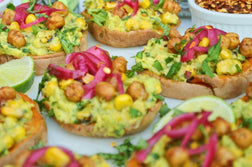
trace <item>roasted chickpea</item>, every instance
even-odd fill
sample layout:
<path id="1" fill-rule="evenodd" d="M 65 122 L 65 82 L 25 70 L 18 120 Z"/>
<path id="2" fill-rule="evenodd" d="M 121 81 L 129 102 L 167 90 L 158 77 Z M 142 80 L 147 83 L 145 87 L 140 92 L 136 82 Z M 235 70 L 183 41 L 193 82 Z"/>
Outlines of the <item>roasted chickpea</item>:
<path id="1" fill-rule="evenodd" d="M 2 17 L 2 24 L 6 25 L 10 25 L 14 20 L 16 12 L 15 11 L 10 9 L 6 9 L 4 12 L 3 16 Z"/>
<path id="2" fill-rule="evenodd" d="M 242 55 L 248 58 L 252 57 L 252 38 L 244 38 L 240 44 L 239 50 Z"/>
<path id="3" fill-rule="evenodd" d="M 115 73 L 124 73 L 126 71 L 127 67 L 127 62 L 125 58 L 121 56 L 116 58 L 112 61 L 112 72 Z"/>
<path id="4" fill-rule="evenodd" d="M 231 127 L 230 123 L 223 119 L 224 118 L 219 117 L 212 122 L 213 127 L 215 130 L 218 136 L 220 136 L 230 133 L 231 129 Z"/>
<path id="5" fill-rule="evenodd" d="M 228 49 L 232 49 L 230 50 L 237 48 L 238 47 L 240 43 L 239 39 L 239 35 L 235 33 L 233 33 L 231 32 L 224 35 L 230 39 L 230 43 Z"/>
<path id="6" fill-rule="evenodd" d="M 26 45 L 26 41 L 24 36 L 20 31 L 14 30 L 10 30 L 7 37 L 7 42 L 14 46 L 14 47 L 19 48 L 20 48 Z"/>
<path id="7" fill-rule="evenodd" d="M 77 81 L 75 81 L 66 86 L 65 91 L 64 89 L 64 93 L 68 100 L 75 102 L 77 102 L 81 101 L 82 97 L 84 96 L 85 92 L 82 86 L 82 83 Z"/>
<path id="8" fill-rule="evenodd" d="M 16 93 L 15 89 L 8 87 L 1 87 L 0 90 L 0 100 L 3 101 L 13 99 L 17 98 L 16 97 Z"/>
<path id="9" fill-rule="evenodd" d="M 177 53 L 177 49 L 178 50 L 182 47 L 178 44 L 182 41 L 181 40 L 180 38 L 170 38 L 170 41 L 169 39 L 167 43 L 168 51 L 172 53 Z"/>
<path id="10" fill-rule="evenodd" d="M 242 127 L 244 128 L 240 128 L 232 132 L 231 133 L 230 138 L 231 136 L 231 139 L 235 142 L 237 146 L 243 149 L 245 149 L 251 145 L 252 143 L 252 133 L 249 129 Z"/>
<path id="11" fill-rule="evenodd" d="M 192 33 L 194 29 L 190 28 L 188 28 L 185 32 L 183 37 L 182 35 L 182 39 L 183 39 L 187 41 L 191 41 L 195 36 L 195 35 L 196 34 Z"/>
<path id="12" fill-rule="evenodd" d="M 114 86 L 114 87 L 117 92 L 119 88 L 118 87 L 118 82 L 116 77 L 109 77 L 106 81 L 110 83 Z"/>
<path id="13" fill-rule="evenodd" d="M 252 98 L 252 83 L 250 82 L 248 87 L 246 89 L 246 95 L 250 98 Z"/>
<path id="14" fill-rule="evenodd" d="M 67 7 L 64 3 L 60 1 L 57 1 L 53 3 L 52 8 L 59 9 L 63 11 L 55 11 L 58 13 L 62 15 L 63 16 L 67 16 L 69 13 L 69 11 Z"/>
<path id="15" fill-rule="evenodd" d="M 120 8 L 116 7 L 117 8 L 113 8 L 111 11 L 112 14 L 115 15 L 119 16 L 121 18 L 125 18 L 123 17 L 127 16 L 127 11 L 124 10 Z"/>
<path id="16" fill-rule="evenodd" d="M 230 38 L 227 37 L 223 35 L 221 35 L 221 48 L 229 48 L 231 42 Z"/>
<path id="17" fill-rule="evenodd" d="M 129 159 L 126 163 L 126 167 L 143 167 L 143 165 L 138 161 L 136 157 L 133 157 Z"/>
<path id="18" fill-rule="evenodd" d="M 171 13 L 178 14 L 181 8 L 180 7 L 180 6 L 176 1 L 172 0 L 165 0 L 165 1 L 162 8 L 163 8 L 164 11 L 167 11 Z"/>
<path id="19" fill-rule="evenodd" d="M 186 149 L 182 147 L 174 147 L 172 148 L 167 150 L 165 154 L 165 156 L 171 167 L 183 167 L 183 166 L 189 159 L 190 158 L 188 153 Z"/>
<path id="20" fill-rule="evenodd" d="M 49 30 L 53 30 L 62 28 L 65 24 L 65 20 L 64 19 L 59 13 L 53 12 L 47 20 L 46 23 L 47 27 L 48 25 Z"/>
<path id="21" fill-rule="evenodd" d="M 177 29 L 175 28 L 171 28 L 169 32 L 169 38 L 180 38 L 181 36 L 181 35 Z"/>
<path id="22" fill-rule="evenodd" d="M 114 87 L 111 83 L 105 82 L 99 82 L 95 87 L 95 92 L 96 96 L 97 96 L 107 101 L 109 101 L 115 96 L 116 92 Z"/>
<path id="23" fill-rule="evenodd" d="M 228 148 L 224 147 L 220 147 L 220 149 L 219 147 L 216 153 L 215 158 L 215 159 L 212 164 L 211 167 L 227 167 L 232 166 L 233 162 L 234 161 L 236 157 L 235 156 Z"/>
<path id="24" fill-rule="evenodd" d="M 128 87 L 126 91 L 132 98 L 134 101 L 138 99 L 139 98 L 143 100 L 147 100 L 147 99 L 149 95 L 145 88 L 145 87 L 143 83 L 137 81 L 133 81 Z"/>

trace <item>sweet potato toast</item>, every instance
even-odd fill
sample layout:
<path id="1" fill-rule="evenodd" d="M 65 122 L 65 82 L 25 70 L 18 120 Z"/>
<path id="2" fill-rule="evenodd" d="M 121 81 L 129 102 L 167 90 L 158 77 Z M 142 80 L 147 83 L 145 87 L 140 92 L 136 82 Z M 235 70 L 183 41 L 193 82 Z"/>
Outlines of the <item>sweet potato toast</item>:
<path id="1" fill-rule="evenodd" d="M 194 28 L 187 30 L 184 36 L 172 38 L 167 40 L 161 39 L 154 39 L 150 40 L 144 51 L 139 53 L 136 57 L 136 61 L 142 68 L 138 73 L 144 73 L 159 79 L 162 85 L 162 90 L 161 94 L 164 96 L 179 99 L 189 99 L 187 98 L 203 95 L 214 95 L 226 99 L 234 98 L 243 93 L 251 80 L 251 57 L 252 53 L 247 49 L 243 49 L 245 45 L 250 45 L 252 38 L 243 39 L 240 43 L 239 36 L 235 33 L 227 33 L 209 26 L 203 26 L 196 29 Z"/>
<path id="2" fill-rule="evenodd" d="M 3 128 L 11 125 L 7 125 L 10 121 L 16 117 L 18 120 L 14 124 L 20 125 L 18 129 L 12 128 L 10 134 L 6 132 L 1 132 L 1 142 L 2 148 L 6 143 L 5 151 L 1 150 L 2 154 L 0 157 L 0 167 L 9 164 L 13 164 L 15 160 L 19 154 L 37 144 L 42 141 L 43 144 L 46 144 L 47 140 L 47 129 L 45 121 L 43 117 L 41 116 L 39 108 L 37 104 L 27 96 L 21 93 L 16 93 L 14 89 L 6 87 L 2 87 L 0 90 L 1 112 L 1 121 L 6 121 L 1 123 Z M 24 101 L 21 105 L 31 105 L 31 113 L 28 111 L 21 117 L 20 115 L 13 115 L 8 107 L 11 107 L 11 105 L 16 105 L 20 101 Z M 32 118 L 26 120 L 24 124 L 18 122 L 20 120 L 24 121 L 28 115 L 30 113 Z M 11 145 L 10 147 L 10 143 L 12 143 Z M 23 134 L 24 131 L 24 135 L 21 134 Z"/>
<path id="3" fill-rule="evenodd" d="M 167 0 L 158 5 L 154 4 L 146 6 L 141 3 L 137 1 L 133 2 L 119 2 L 120 1 L 102 3 L 100 4 L 96 1 L 92 1 L 88 0 L 90 1 L 85 2 L 86 10 L 81 13 L 86 19 L 88 24 L 88 28 L 90 32 L 96 40 L 104 44 L 109 45 L 115 47 L 129 47 L 140 46 L 146 44 L 149 39 L 154 38 L 158 38 L 162 36 L 162 32 L 166 31 L 170 28 L 175 28 L 179 26 L 180 22 L 177 15 L 180 10 L 179 4 L 175 1 Z M 97 21 L 96 16 L 102 13 L 104 14 L 103 18 L 106 21 Z M 135 5 L 132 6 L 131 6 L 134 10 L 132 11 L 129 7 L 131 3 Z M 134 6 L 138 6 L 139 8 L 136 12 Z M 152 15 L 159 10 L 160 14 Z M 99 12 L 95 13 L 96 10 L 99 10 Z M 164 26 L 167 30 L 163 30 Z M 101 9 L 100 6 L 105 6 Z M 111 4 L 111 7 L 107 7 Z M 125 3 L 126 5 L 121 5 Z"/>
<path id="4" fill-rule="evenodd" d="M 87 49 L 87 26 L 84 18 L 76 15 L 68 11 L 68 9 L 62 2 L 58 1 L 53 4 L 52 8 L 46 6 L 42 6 L 38 4 L 33 4 L 36 11 L 22 12 L 30 9 L 32 4 L 26 3 L 17 6 L 15 10 L 6 9 L 1 20 L 1 24 L 5 25 L 2 35 L 2 42 L 0 48 L 0 64 L 15 58 L 19 58 L 26 55 L 33 57 L 35 64 L 35 75 L 43 75 L 47 67 L 51 63 L 59 64 L 64 64 L 66 54 L 75 51 L 83 51 Z M 36 16 L 31 12 L 35 12 L 38 16 L 41 12 L 49 17 L 48 18 Z"/>
<path id="5" fill-rule="evenodd" d="M 48 73 L 45 77 L 47 78 L 41 91 L 44 99 L 43 102 L 49 115 L 64 129 L 72 133 L 84 136 L 97 137 L 119 137 L 130 134 L 136 133 L 146 128 L 153 121 L 161 106 L 162 102 L 158 99 L 158 95 L 161 91 L 161 86 L 159 81 L 147 75 L 137 75 L 130 77 L 126 77 L 126 60 L 122 57 L 117 57 L 112 61 L 106 51 L 96 47 L 92 47 L 86 51 L 79 53 L 73 53 L 67 56 L 66 61 L 67 63 L 65 67 L 59 67 L 51 64 L 48 69 Z M 82 64 L 84 59 L 91 62 Z M 88 71 L 85 70 L 87 65 Z"/>

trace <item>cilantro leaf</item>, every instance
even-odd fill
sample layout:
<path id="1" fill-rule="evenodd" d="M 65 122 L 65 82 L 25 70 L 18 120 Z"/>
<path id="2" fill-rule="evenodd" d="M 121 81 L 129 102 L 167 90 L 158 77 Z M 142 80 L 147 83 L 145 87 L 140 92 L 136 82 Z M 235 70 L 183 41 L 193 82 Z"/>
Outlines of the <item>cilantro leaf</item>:
<path id="1" fill-rule="evenodd" d="M 202 63 L 202 70 L 207 76 L 214 77 L 214 74 L 210 67 L 209 67 L 207 59 L 206 61 L 205 59 Z"/>
<path id="2" fill-rule="evenodd" d="M 15 7 L 13 3 L 8 3 L 10 4 L 7 4 L 6 8 L 13 10 L 15 10 Z"/>
<path id="3" fill-rule="evenodd" d="M 132 108 L 130 108 L 129 113 L 131 117 L 132 118 L 136 118 L 142 115 L 143 114 L 136 109 Z"/>
<path id="4" fill-rule="evenodd" d="M 107 19 L 107 12 L 101 9 L 88 9 L 88 15 L 89 13 L 92 17 L 93 15 L 93 19 L 90 19 L 99 25 L 100 26 L 102 26 Z"/>
<path id="5" fill-rule="evenodd" d="M 169 36 L 170 28 L 166 25 L 162 23 L 159 19 L 151 17 L 151 19 L 155 20 L 160 26 L 163 30 L 163 35 L 165 36 Z"/>
<path id="6" fill-rule="evenodd" d="M 169 109 L 166 103 L 164 103 L 161 107 L 159 111 L 160 117 L 161 118 L 165 115 L 170 111 L 171 111 L 170 107 Z"/>
<path id="7" fill-rule="evenodd" d="M 143 71 L 144 70 L 142 66 L 142 64 L 143 63 L 139 62 L 130 68 L 132 69 L 127 72 L 127 77 L 128 77 L 130 78 L 134 76 L 135 72 Z"/>
<path id="8" fill-rule="evenodd" d="M 221 35 L 217 43 L 211 47 L 209 48 L 208 53 L 207 61 L 213 61 L 218 59 L 221 49 Z"/>
<path id="9" fill-rule="evenodd" d="M 74 51 L 72 44 L 67 40 L 63 34 L 63 32 L 57 31 L 57 36 L 59 37 L 62 47 L 66 54 L 68 54 Z"/>
<path id="10" fill-rule="evenodd" d="M 36 99 L 37 101 L 41 92 L 44 87 L 45 83 L 50 80 L 51 77 L 50 76 L 48 73 L 48 69 L 43 76 L 41 82 L 40 81 L 37 95 Z"/>
<path id="11" fill-rule="evenodd" d="M 153 68 L 154 66 L 158 71 L 162 71 L 163 69 L 163 68 L 161 64 L 158 60 L 155 60 L 153 64 Z"/>
<path id="12" fill-rule="evenodd" d="M 174 63 L 173 63 L 171 67 L 166 76 L 167 79 L 171 79 L 173 75 L 174 76 L 181 68 L 182 64 L 182 62 L 176 62 Z"/>

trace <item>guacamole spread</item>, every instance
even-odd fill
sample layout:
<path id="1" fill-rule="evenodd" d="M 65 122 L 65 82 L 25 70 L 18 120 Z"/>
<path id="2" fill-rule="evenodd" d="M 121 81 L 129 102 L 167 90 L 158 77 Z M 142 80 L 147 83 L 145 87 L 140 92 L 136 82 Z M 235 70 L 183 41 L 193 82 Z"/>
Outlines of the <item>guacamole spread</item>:
<path id="1" fill-rule="evenodd" d="M 10 149 L 17 143 L 24 139 L 27 134 L 29 133 L 25 124 L 31 120 L 33 114 L 31 109 L 34 105 L 30 103 L 23 100 L 20 95 L 17 94 L 16 98 L 12 100 L 7 100 L 6 102 L 2 102 L 1 104 L 0 121 L 0 156 L 8 155 L 9 151 L 8 150 Z"/>

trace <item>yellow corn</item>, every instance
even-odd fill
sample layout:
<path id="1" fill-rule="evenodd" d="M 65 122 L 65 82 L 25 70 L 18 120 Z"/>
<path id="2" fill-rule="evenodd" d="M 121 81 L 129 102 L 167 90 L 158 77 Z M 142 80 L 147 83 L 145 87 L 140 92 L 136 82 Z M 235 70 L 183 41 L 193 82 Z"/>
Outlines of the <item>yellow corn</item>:
<path id="1" fill-rule="evenodd" d="M 86 23 L 84 19 L 80 17 L 81 18 L 78 18 L 74 21 L 81 27 L 87 26 L 86 25 Z"/>
<path id="2" fill-rule="evenodd" d="M 161 84 L 157 84 L 156 83 L 155 88 L 154 94 L 158 94 L 161 93 L 162 89 Z"/>
<path id="3" fill-rule="evenodd" d="M 201 41 L 199 42 L 198 46 L 203 47 L 207 47 L 209 45 L 210 41 L 207 37 L 203 37 Z"/>
<path id="4" fill-rule="evenodd" d="M 125 24 L 126 26 L 126 28 L 128 31 L 133 30 L 137 30 L 139 28 L 139 24 L 137 20 L 131 18 L 127 20 Z"/>
<path id="5" fill-rule="evenodd" d="M 15 143 L 13 137 L 9 135 L 7 135 L 2 138 L 2 142 L 5 144 L 5 148 L 10 149 L 14 144 Z"/>
<path id="6" fill-rule="evenodd" d="M 56 52 L 60 50 L 62 46 L 61 43 L 53 43 L 55 44 L 51 44 L 49 47 L 51 51 L 55 51 Z"/>
<path id="7" fill-rule="evenodd" d="M 94 76 L 88 73 L 83 77 L 82 78 L 83 83 L 87 84 L 93 80 L 94 78 Z"/>
<path id="8" fill-rule="evenodd" d="M 141 0 L 143 1 L 139 1 L 139 5 L 144 8 L 148 8 L 150 5 L 151 4 L 149 0 Z"/>
<path id="9" fill-rule="evenodd" d="M 19 32 L 20 28 L 19 23 L 15 21 L 13 21 L 10 25 L 9 29 L 12 30 L 18 30 Z"/>
<path id="10" fill-rule="evenodd" d="M 11 11 L 11 9 L 7 8 L 6 8 L 4 12 L 4 13 L 8 13 L 6 12 Z"/>
<path id="11" fill-rule="evenodd" d="M 231 50 L 227 49 L 228 48 L 223 48 L 220 53 L 221 58 L 224 59 L 232 59 L 232 54 Z"/>
<path id="12" fill-rule="evenodd" d="M 130 106 L 133 104 L 133 100 L 131 96 L 128 94 L 122 94 L 118 96 L 117 96 L 114 101 L 115 108 L 118 110 L 120 110 L 125 107 Z"/>
<path id="13" fill-rule="evenodd" d="M 26 17 L 25 22 L 26 24 L 30 23 L 36 20 L 36 16 L 34 14 L 30 14 Z"/>
<path id="14" fill-rule="evenodd" d="M 233 74 L 238 73 L 237 67 L 235 66 L 237 66 L 241 69 L 242 69 L 242 65 L 240 61 L 233 59 L 224 59 L 226 60 L 219 61 L 216 66 L 217 66 L 216 71 L 218 75 L 226 74 L 235 75 Z"/>
<path id="15" fill-rule="evenodd" d="M 53 80 L 52 80 L 48 82 L 47 83 L 45 87 L 44 86 L 43 92 L 44 92 L 46 96 L 52 96 L 55 90 L 55 87 L 57 87 L 57 82 Z"/>
<path id="16" fill-rule="evenodd" d="M 167 12 L 161 15 L 161 19 L 162 23 L 167 24 L 176 24 L 179 20 L 178 16 L 176 14 L 172 14 L 172 13 Z"/>
<path id="17" fill-rule="evenodd" d="M 140 24 L 140 29 L 152 29 L 152 24 L 149 22 L 145 21 L 141 21 Z"/>
<path id="18" fill-rule="evenodd" d="M 198 147 L 198 143 L 196 142 L 192 142 L 190 145 L 191 150 L 192 149 L 196 149 Z"/>
<path id="19" fill-rule="evenodd" d="M 125 73 L 121 73 L 121 80 L 124 81 L 125 81 L 127 77 Z"/>
<path id="20" fill-rule="evenodd" d="M 63 79 L 59 81 L 59 85 L 61 89 L 65 89 L 66 86 L 72 83 L 73 83 L 74 79 L 69 79 L 65 80 Z"/>
<path id="21" fill-rule="evenodd" d="M 91 113 L 90 111 L 81 111 L 77 113 L 77 119 L 80 120 L 84 121 L 87 120 L 88 122 L 89 117 L 90 119 Z"/>
<path id="22" fill-rule="evenodd" d="M 22 110 L 23 109 L 16 109 L 11 107 L 5 106 L 1 109 L 3 115 L 7 116 L 11 116 L 17 118 L 18 118 L 18 119 L 23 117 L 24 113 Z"/>
<path id="23" fill-rule="evenodd" d="M 242 150 L 238 148 L 229 148 L 230 151 L 234 154 L 236 158 L 242 157 L 243 155 L 243 150 Z"/>
<path id="24" fill-rule="evenodd" d="M 54 165 L 52 166 L 59 167 L 66 166 L 70 161 L 70 159 L 68 155 L 60 149 L 56 147 L 50 147 L 52 148 L 48 148 L 44 156 L 44 158 L 47 164 Z"/>
<path id="25" fill-rule="evenodd" d="M 108 10 L 115 8 L 117 5 L 117 3 L 116 2 L 112 2 L 106 1 L 106 4 L 105 9 L 109 9 Z"/>
<path id="26" fill-rule="evenodd" d="M 19 126 L 15 128 L 14 127 L 13 132 L 14 138 L 16 142 L 17 142 L 25 138 L 26 134 L 26 131 L 24 127 Z"/>
<path id="27" fill-rule="evenodd" d="M 17 118 L 10 116 L 8 116 L 5 118 L 5 122 L 8 126 L 13 127 L 15 126 L 17 122 Z"/>

